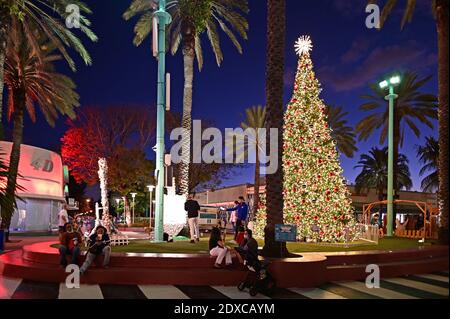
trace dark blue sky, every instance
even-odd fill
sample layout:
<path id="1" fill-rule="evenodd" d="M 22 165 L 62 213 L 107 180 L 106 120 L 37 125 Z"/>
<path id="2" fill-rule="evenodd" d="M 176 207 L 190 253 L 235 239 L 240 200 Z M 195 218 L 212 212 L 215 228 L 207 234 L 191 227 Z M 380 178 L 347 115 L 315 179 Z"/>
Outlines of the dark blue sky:
<path id="1" fill-rule="evenodd" d="M 433 79 L 423 88 L 426 92 L 437 93 L 437 42 L 435 25 L 428 0 L 418 1 L 418 8 L 413 23 L 400 31 L 401 9 L 391 17 L 382 31 L 368 30 L 365 25 L 365 0 L 334 0 L 311 1 L 287 0 L 287 17 L 285 99 L 287 103 L 291 96 L 297 60 L 293 47 L 295 40 L 301 35 L 310 34 L 314 45 L 312 56 L 317 76 L 323 87 L 322 97 L 327 104 L 341 106 L 349 113 L 348 120 L 354 126 L 365 114 L 357 109 L 362 102 L 359 96 L 367 91 L 367 84 L 394 69 L 411 69 L 422 75 L 433 75 Z M 126 22 L 122 18 L 122 14 L 129 4 L 128 0 L 87 1 L 95 14 L 91 17 L 93 28 L 99 37 L 99 43 L 86 43 L 94 61 L 92 66 L 87 67 L 79 63 L 77 72 L 72 75 L 77 84 L 82 106 L 93 105 L 103 106 L 107 112 L 107 105 L 154 105 L 156 100 L 156 80 L 157 62 L 152 56 L 149 38 L 137 49 L 132 43 L 135 20 Z M 196 72 L 194 78 L 193 118 L 213 120 L 218 128 L 237 127 L 243 118 L 244 109 L 254 105 L 265 104 L 266 13 L 266 12 L 266 0 L 249 0 L 250 12 L 248 18 L 250 26 L 249 39 L 243 43 L 244 54 L 240 55 L 222 32 L 221 39 L 224 61 L 219 69 L 205 35 L 203 42 L 205 64 L 202 72 Z M 26 121 L 24 143 L 49 148 L 58 148 L 59 141 L 66 128 L 63 119 L 52 130 L 40 115 L 36 124 Z M 182 57 L 180 52 L 175 56 L 167 56 L 167 69 L 172 75 L 172 108 L 176 111 L 182 111 L 183 75 Z M 422 139 L 418 140 L 408 130 L 404 148 L 400 151 L 408 155 L 415 189 L 419 189 L 420 181 L 418 174 L 420 166 L 416 158 L 414 148 L 427 135 L 436 135 L 437 130 L 421 127 Z M 361 153 L 366 152 L 374 145 L 378 145 L 378 134 L 366 142 L 358 143 L 359 151 L 353 159 L 341 158 L 345 177 L 352 182 L 358 173 L 354 168 Z M 223 184 L 228 185 L 253 181 L 253 167 L 241 171 Z M 65 73 L 70 73 L 66 67 L 62 67 Z"/>

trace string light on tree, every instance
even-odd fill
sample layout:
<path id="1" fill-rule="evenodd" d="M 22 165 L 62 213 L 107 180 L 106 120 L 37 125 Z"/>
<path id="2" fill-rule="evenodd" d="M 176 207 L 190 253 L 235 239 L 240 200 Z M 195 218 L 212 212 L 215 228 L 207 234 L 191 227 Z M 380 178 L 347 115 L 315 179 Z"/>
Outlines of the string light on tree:
<path id="1" fill-rule="evenodd" d="M 102 221 L 101 223 L 107 230 L 110 234 L 111 228 L 111 219 L 109 213 L 108 191 L 107 184 L 108 186 L 107 179 L 108 169 L 107 162 L 105 158 L 99 158 L 98 163 L 99 168 L 98 172 L 100 184 L 101 194 L 101 201 L 103 210 L 102 213 Z"/>
<path id="2" fill-rule="evenodd" d="M 321 90 L 319 81 L 316 79 L 310 54 L 313 45 L 309 36 L 301 36 L 295 44 L 295 51 L 300 56 L 296 75 L 293 95 L 285 113 L 284 121 L 283 150 L 283 169 L 284 223 L 298 225 L 298 238 L 310 241 L 342 242 L 352 240 L 356 237 L 356 227 L 350 194 L 342 174 L 343 172 L 339 162 L 339 156 L 331 136 L 331 131 L 327 122 L 325 104 L 319 97 Z M 263 225 L 259 225 L 260 221 L 265 221 L 265 209 L 263 197 L 257 216 L 255 228 L 257 236 L 261 236 Z"/>

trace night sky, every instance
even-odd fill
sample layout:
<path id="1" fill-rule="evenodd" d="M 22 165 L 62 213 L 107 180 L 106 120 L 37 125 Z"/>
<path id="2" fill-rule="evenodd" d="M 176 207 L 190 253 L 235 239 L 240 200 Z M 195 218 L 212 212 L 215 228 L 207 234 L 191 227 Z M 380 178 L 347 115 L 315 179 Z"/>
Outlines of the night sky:
<path id="1" fill-rule="evenodd" d="M 362 102 L 360 95 L 368 91 L 367 86 L 388 71 L 408 69 L 416 71 L 422 76 L 433 75 L 433 79 L 423 88 L 425 92 L 437 94 L 437 43 L 436 28 L 431 12 L 429 0 L 418 1 L 418 7 L 413 22 L 401 32 L 400 27 L 402 8 L 390 17 L 384 29 L 380 31 L 366 29 L 365 0 L 331 0 L 311 1 L 287 0 L 286 64 L 285 81 L 285 103 L 290 100 L 298 60 L 293 48 L 295 40 L 301 35 L 311 35 L 314 47 L 312 56 L 317 76 L 323 87 L 322 97 L 327 104 L 341 106 L 349 113 L 348 120 L 354 126 L 365 114 L 357 109 Z M 87 1 L 94 13 L 91 18 L 94 30 L 99 37 L 99 43 L 85 43 L 94 60 L 93 66 L 86 67 L 79 60 L 77 73 L 73 74 L 63 65 L 59 66 L 63 72 L 70 74 L 77 84 L 82 106 L 95 105 L 107 108 L 111 105 L 154 105 L 156 101 L 156 84 L 157 62 L 152 56 L 149 38 L 137 49 L 132 43 L 135 20 L 125 22 L 121 16 L 129 4 L 130 0 Z M 238 127 L 243 119 L 245 108 L 265 103 L 266 29 L 266 0 L 249 0 L 250 12 L 248 17 L 250 28 L 248 41 L 243 42 L 244 55 L 240 55 L 225 34 L 221 32 L 221 40 L 224 59 L 222 66 L 218 68 L 205 34 L 203 39 L 204 59 L 203 72 L 196 71 L 194 78 L 193 119 L 205 119 L 213 121 L 218 128 Z M 34 124 L 27 118 L 24 136 L 24 143 L 51 149 L 59 149 L 59 140 L 66 129 L 65 120 L 60 120 L 54 130 L 48 126 L 42 116 L 38 116 L 38 121 Z M 183 74 L 182 54 L 178 52 L 176 56 L 167 55 L 167 69 L 172 75 L 172 110 L 182 112 Z M 433 130 L 421 125 L 422 138 L 418 141 L 411 131 L 407 131 L 407 138 L 401 152 L 408 155 L 415 191 L 420 189 L 419 168 L 415 153 L 415 145 L 423 141 L 423 137 L 437 134 L 437 129 Z M 358 143 L 359 151 L 353 159 L 341 158 L 345 177 L 352 183 L 359 172 L 354 169 L 361 153 L 366 152 L 373 146 L 378 146 L 379 134 L 367 141 Z M 253 181 L 253 166 L 239 171 L 229 180 L 225 181 L 223 185 L 231 185 Z M 148 150 L 148 156 L 153 159 L 154 153 Z"/>

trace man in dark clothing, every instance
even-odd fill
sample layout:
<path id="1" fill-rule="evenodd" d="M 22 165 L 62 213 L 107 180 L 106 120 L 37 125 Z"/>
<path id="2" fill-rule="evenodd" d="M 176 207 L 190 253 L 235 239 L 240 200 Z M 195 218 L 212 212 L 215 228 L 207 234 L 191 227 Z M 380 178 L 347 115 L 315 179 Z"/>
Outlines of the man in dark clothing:
<path id="1" fill-rule="evenodd" d="M 188 199 L 185 203 L 185 211 L 187 211 L 188 215 L 188 222 L 190 231 L 191 243 L 195 243 L 195 239 L 198 243 L 200 235 L 199 230 L 198 219 L 200 207 L 199 203 L 195 200 L 194 199 L 195 195 L 193 194 L 188 194 Z"/>
<path id="2" fill-rule="evenodd" d="M 106 228 L 102 226 L 98 226 L 94 234 L 89 237 L 89 247 L 85 262 L 83 264 L 80 269 L 80 274 L 83 274 L 89 267 L 98 255 L 104 255 L 103 267 L 107 268 L 109 264 L 110 258 L 111 249 L 110 244 L 110 239 L 108 234 Z"/>
<path id="3" fill-rule="evenodd" d="M 258 245 L 257 241 L 253 238 L 251 229 L 247 229 L 244 234 L 244 241 L 242 245 L 238 247 L 234 248 L 242 257 L 246 262 L 247 265 L 252 266 L 259 262 L 258 259 Z"/>
<path id="4" fill-rule="evenodd" d="M 235 207 L 226 210 L 229 211 L 237 211 L 237 217 L 235 233 L 234 240 L 236 240 L 237 235 L 239 227 L 243 224 L 244 226 L 248 216 L 248 206 L 245 201 L 244 197 L 240 196 L 239 199 L 239 204 Z"/>
<path id="5" fill-rule="evenodd" d="M 65 268 L 67 265 L 66 255 L 72 255 L 72 264 L 78 264 L 78 258 L 80 251 L 80 244 L 82 240 L 80 233 L 73 230 L 73 226 L 67 222 L 64 226 L 63 231 L 60 236 L 60 243 L 61 245 L 59 249 L 60 257 L 60 264 Z"/>

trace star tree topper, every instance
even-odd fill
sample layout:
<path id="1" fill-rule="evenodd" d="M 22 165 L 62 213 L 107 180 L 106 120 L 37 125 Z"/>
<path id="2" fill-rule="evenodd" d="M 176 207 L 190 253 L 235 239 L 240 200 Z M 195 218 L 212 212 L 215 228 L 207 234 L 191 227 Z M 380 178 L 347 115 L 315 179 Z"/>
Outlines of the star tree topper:
<path id="1" fill-rule="evenodd" d="M 297 54 L 297 55 L 301 56 L 302 54 L 309 53 L 312 49 L 313 47 L 312 42 L 310 36 L 302 36 L 300 37 L 299 37 L 295 44 L 295 50 Z"/>

